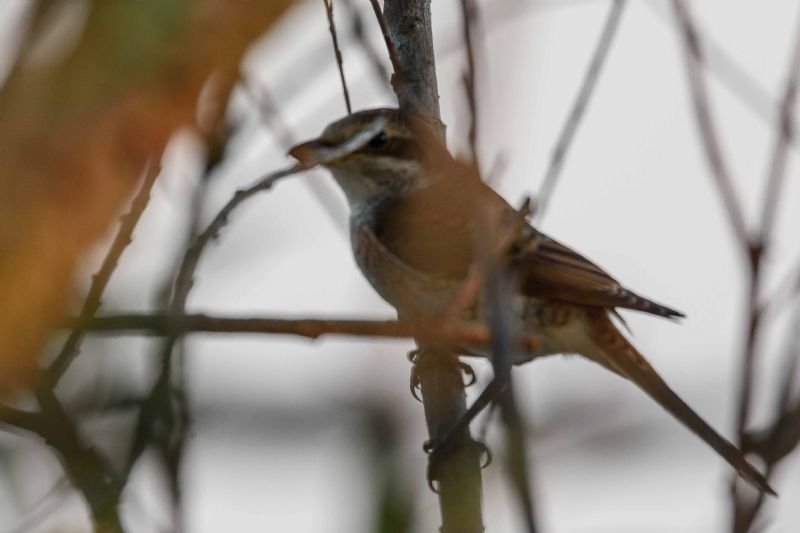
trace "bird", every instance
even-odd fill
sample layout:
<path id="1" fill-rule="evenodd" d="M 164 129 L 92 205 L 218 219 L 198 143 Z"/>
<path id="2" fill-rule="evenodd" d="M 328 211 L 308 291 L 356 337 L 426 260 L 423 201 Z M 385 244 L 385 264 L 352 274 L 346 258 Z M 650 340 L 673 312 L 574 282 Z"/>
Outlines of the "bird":
<path id="1" fill-rule="evenodd" d="M 473 164 L 454 158 L 423 117 L 391 107 L 357 111 L 328 125 L 320 136 L 292 147 L 288 153 L 303 165 L 322 164 L 332 175 L 346 197 L 350 210 L 350 239 L 356 264 L 377 293 L 396 309 L 401 320 L 440 316 L 450 310 L 483 257 L 493 254 L 513 282 L 508 304 L 522 329 L 540 339 L 536 346 L 514 352 L 513 362 L 516 366 L 545 355 L 577 353 L 635 384 L 725 459 L 743 479 L 767 494 L 775 494 L 763 474 L 748 462 L 743 453 L 695 412 L 669 386 L 614 322 L 618 309 L 633 310 L 673 320 L 683 318 L 685 314 L 626 289 L 606 271 L 577 252 L 537 230 L 524 216 L 528 213 L 515 209 L 485 182 Z M 487 320 L 479 302 L 458 311 L 462 319 Z M 488 347 L 463 347 L 463 354 L 489 356 Z"/>

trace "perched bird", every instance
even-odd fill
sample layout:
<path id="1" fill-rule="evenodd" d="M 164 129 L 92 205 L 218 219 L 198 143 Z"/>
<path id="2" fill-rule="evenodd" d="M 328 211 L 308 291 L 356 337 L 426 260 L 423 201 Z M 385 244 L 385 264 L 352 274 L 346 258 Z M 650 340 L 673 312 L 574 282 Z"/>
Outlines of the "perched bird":
<path id="1" fill-rule="evenodd" d="M 515 292 L 508 302 L 525 333 L 537 334 L 541 340 L 535 349 L 515 352 L 515 365 L 549 354 L 578 353 L 633 382 L 722 456 L 743 478 L 765 492 L 774 494 L 763 475 L 747 462 L 741 451 L 707 424 L 669 386 L 617 328 L 611 318 L 617 308 L 631 309 L 675 320 L 684 314 L 645 298 L 623 287 L 604 270 L 569 248 L 539 232 L 491 188 L 482 182 L 473 166 L 453 159 L 439 140 L 415 117 L 407 116 L 392 108 L 357 112 L 329 125 L 319 138 L 295 146 L 289 153 L 303 164 L 321 163 L 330 171 L 350 203 L 351 242 L 356 263 L 373 288 L 407 320 L 444 314 L 461 291 L 482 254 L 496 245 L 499 261 L 514 281 Z M 368 141 L 336 158 L 328 155 L 371 128 Z M 481 321 L 485 314 L 477 301 L 460 315 Z M 464 347 L 465 353 L 488 355 L 488 347 Z M 488 245 L 480 239 L 495 241 Z"/>

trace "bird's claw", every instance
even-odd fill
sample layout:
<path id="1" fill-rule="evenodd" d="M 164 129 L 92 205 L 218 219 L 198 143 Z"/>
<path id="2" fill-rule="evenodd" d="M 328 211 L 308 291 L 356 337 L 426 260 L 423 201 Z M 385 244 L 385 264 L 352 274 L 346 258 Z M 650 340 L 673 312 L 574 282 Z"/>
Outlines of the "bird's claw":
<path id="1" fill-rule="evenodd" d="M 473 368 L 468 364 L 458 360 L 457 365 L 458 367 L 467 379 L 465 381 L 464 386 L 467 387 L 474 385 L 477 381 L 477 377 L 475 372 Z"/>
<path id="2" fill-rule="evenodd" d="M 413 364 L 410 376 L 410 392 L 415 399 L 422 402 L 422 398 L 418 392 L 419 390 L 421 394 L 421 380 L 418 368 L 418 361 L 420 353 L 420 350 L 413 350 L 407 354 L 408 360 Z"/>
<path id="3" fill-rule="evenodd" d="M 480 467 L 482 469 L 488 468 L 491 464 L 493 460 L 493 456 L 491 451 L 487 444 L 481 441 L 474 441 L 475 445 L 479 450 L 479 453 L 482 460 Z"/>
<path id="4" fill-rule="evenodd" d="M 410 376 L 410 392 L 415 399 L 422 402 L 421 393 L 421 380 L 419 370 L 421 350 L 416 349 L 408 352 L 407 359 L 413 364 Z M 464 387 L 469 387 L 477 382 L 477 375 L 473 368 L 468 364 L 456 359 L 456 366 L 465 375 Z"/>
<path id="5" fill-rule="evenodd" d="M 423 449 L 429 456 L 427 471 L 427 482 L 431 491 L 438 494 L 439 492 L 436 482 L 438 481 L 438 472 L 442 459 L 441 453 L 446 447 L 447 443 L 446 439 L 439 438 L 427 440 L 423 444 Z M 480 469 L 485 469 L 492 463 L 493 457 L 491 451 L 487 445 L 483 442 L 470 439 L 470 444 L 477 449 L 480 465 Z"/>

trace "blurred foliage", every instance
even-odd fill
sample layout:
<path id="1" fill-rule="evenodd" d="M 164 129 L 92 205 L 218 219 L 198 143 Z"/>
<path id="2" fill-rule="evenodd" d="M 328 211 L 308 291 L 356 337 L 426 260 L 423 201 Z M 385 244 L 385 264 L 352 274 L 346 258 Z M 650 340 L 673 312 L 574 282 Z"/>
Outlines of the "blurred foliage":
<path id="1" fill-rule="evenodd" d="M 73 289 L 75 262 L 107 230 L 129 195 L 148 161 L 157 161 L 171 134 L 180 127 L 198 122 L 202 135 L 213 135 L 202 125 L 222 123 L 216 119 L 224 110 L 244 52 L 291 4 L 291 0 L 252 1 L 200 0 L 85 1 L 43 0 L 32 7 L 31 21 L 13 69 L 0 93 L 0 271 L 0 394 L 21 387 L 33 377 L 36 359 L 49 332 L 57 325 Z M 75 22 L 66 25 L 70 31 L 53 31 L 58 18 Z M 202 109 L 197 105 L 202 91 Z"/>

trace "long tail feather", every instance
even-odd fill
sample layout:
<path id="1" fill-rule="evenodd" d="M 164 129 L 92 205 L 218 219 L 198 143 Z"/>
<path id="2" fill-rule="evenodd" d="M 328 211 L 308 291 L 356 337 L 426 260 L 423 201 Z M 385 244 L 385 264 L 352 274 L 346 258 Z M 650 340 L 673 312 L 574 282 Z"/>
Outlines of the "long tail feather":
<path id="1" fill-rule="evenodd" d="M 592 314 L 589 318 L 590 333 L 593 341 L 599 349 L 598 354 L 585 354 L 595 359 L 602 359 L 601 364 L 611 367 L 637 385 L 665 409 L 703 440 L 733 467 L 741 477 L 759 489 L 771 495 L 776 495 L 764 476 L 748 462 L 740 450 L 711 427 L 669 387 L 653 368 L 616 328 L 605 313 L 598 312 Z"/>

